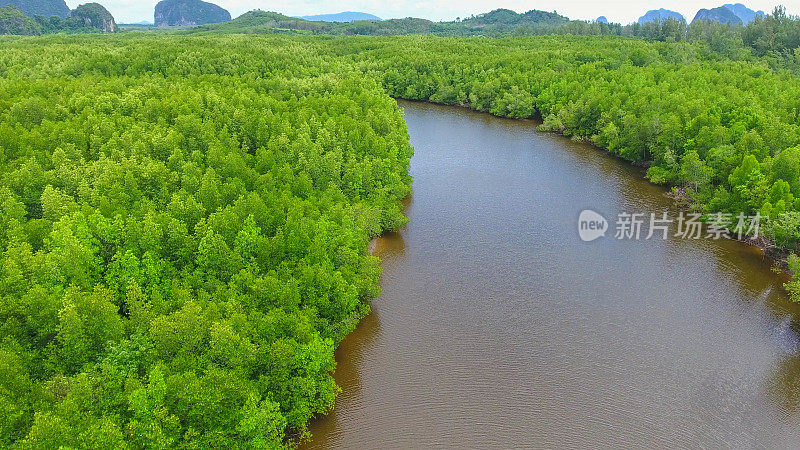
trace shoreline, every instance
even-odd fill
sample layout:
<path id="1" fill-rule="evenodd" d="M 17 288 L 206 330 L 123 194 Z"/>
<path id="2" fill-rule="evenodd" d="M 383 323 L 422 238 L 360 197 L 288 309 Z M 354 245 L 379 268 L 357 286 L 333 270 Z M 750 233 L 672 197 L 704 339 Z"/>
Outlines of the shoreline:
<path id="1" fill-rule="evenodd" d="M 383 235 L 379 236 L 378 236 L 371 238 L 367 246 L 367 251 L 370 255 L 375 256 L 375 253 L 377 249 L 378 241 L 382 236 Z"/>

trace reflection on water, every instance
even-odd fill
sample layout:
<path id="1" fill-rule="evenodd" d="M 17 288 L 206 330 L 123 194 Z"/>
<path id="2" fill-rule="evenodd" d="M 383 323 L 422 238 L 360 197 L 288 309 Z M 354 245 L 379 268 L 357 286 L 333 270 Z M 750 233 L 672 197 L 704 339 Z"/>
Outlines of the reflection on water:
<path id="1" fill-rule="evenodd" d="M 770 388 L 770 392 L 772 399 L 778 403 L 787 415 L 796 415 L 800 410 L 800 355 L 795 353 L 782 360 L 777 366 L 771 379 Z"/>
<path id="2" fill-rule="evenodd" d="M 381 259 L 396 258 L 402 258 L 405 250 L 405 242 L 401 233 L 395 232 L 387 233 L 376 240 L 376 245 L 373 254 Z"/>
<path id="3" fill-rule="evenodd" d="M 786 277 L 773 273 L 761 251 L 734 241 L 684 240 L 619 241 L 605 237 L 589 244 L 579 241 L 576 220 L 581 209 L 592 209 L 610 218 L 621 212 L 657 212 L 673 208 L 663 189 L 645 182 L 642 171 L 586 145 L 553 135 L 537 133 L 532 122 L 503 120 L 458 109 L 402 102 L 416 154 L 412 161 L 414 196 L 406 210 L 412 221 L 403 231 L 379 239 L 375 251 L 383 260 L 382 295 L 373 301 L 373 312 L 338 348 L 336 379 L 342 390 L 333 413 L 312 423 L 313 438 L 305 448 L 536 447 L 800 447 L 800 362 L 797 355 L 799 306 L 788 301 L 782 285 Z"/>

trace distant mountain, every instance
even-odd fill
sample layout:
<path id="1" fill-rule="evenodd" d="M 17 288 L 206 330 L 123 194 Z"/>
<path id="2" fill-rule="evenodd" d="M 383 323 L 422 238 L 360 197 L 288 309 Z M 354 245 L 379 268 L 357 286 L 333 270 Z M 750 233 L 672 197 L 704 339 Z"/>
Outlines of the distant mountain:
<path id="1" fill-rule="evenodd" d="M 755 20 L 756 17 L 764 18 L 767 15 L 762 11 L 755 11 L 751 9 L 740 3 L 735 4 L 727 4 L 722 6 L 728 9 L 741 19 L 743 24 L 746 25 Z"/>
<path id="2" fill-rule="evenodd" d="M 63 19 L 70 15 L 70 10 L 65 1 L 66 0 L 0 0 L 0 6 L 12 5 L 31 18 L 38 15 L 44 17 L 57 16 Z"/>
<path id="3" fill-rule="evenodd" d="M 36 35 L 41 34 L 41 29 L 38 23 L 37 23 L 13 5 L 0 7 L 0 35 L 4 35 L 8 34 L 15 35 Z"/>
<path id="4" fill-rule="evenodd" d="M 681 21 L 685 21 L 685 19 L 680 13 L 673 11 L 661 8 L 662 9 L 648 11 L 646 14 L 638 19 L 638 24 L 644 24 L 650 22 L 659 21 L 663 21 L 670 18 L 675 19 Z"/>
<path id="5" fill-rule="evenodd" d="M 335 14 L 328 14 L 316 15 L 302 16 L 299 18 L 310 21 L 335 22 L 343 22 L 343 23 L 359 21 L 378 21 L 382 20 L 381 18 L 371 14 L 360 12 L 343 12 Z"/>
<path id="6" fill-rule="evenodd" d="M 231 17 L 230 13 L 217 5 L 199 0 L 163 0 L 156 5 L 154 16 L 154 23 L 156 27 L 169 26 L 190 26 L 224 22 L 230 21 Z"/>
<path id="7" fill-rule="evenodd" d="M 537 10 L 533 10 L 520 14 L 508 9 L 497 9 L 490 12 L 464 19 L 461 24 L 475 27 L 496 26 L 539 24 L 562 24 L 568 22 L 569 18 L 560 15 L 554 12 L 549 12 Z"/>
<path id="8" fill-rule="evenodd" d="M 219 29 L 231 31 L 244 32 L 256 29 L 290 28 L 294 25 L 299 24 L 312 23 L 303 19 L 286 16 L 277 12 L 265 11 L 257 9 L 247 12 L 228 22 L 223 23 L 211 24 L 199 28 L 206 29 Z"/>
<path id="9" fill-rule="evenodd" d="M 540 34 L 570 23 L 569 19 L 554 12 L 533 10 L 520 14 L 507 9 L 499 9 L 483 14 L 449 22 L 434 22 L 426 19 L 412 18 L 347 22 L 334 22 L 312 21 L 259 10 L 250 11 L 229 22 L 195 27 L 187 31 L 188 33 L 205 32 L 268 33 L 295 34 L 368 35 L 391 36 L 413 34 L 430 34 L 446 36 L 500 36 L 534 34 Z"/>
<path id="10" fill-rule="evenodd" d="M 706 9 L 700 9 L 693 20 L 693 22 L 701 21 L 705 20 L 734 25 L 743 23 L 742 19 L 737 16 L 733 11 L 725 7 L 716 7 L 718 8 Z"/>
<path id="11" fill-rule="evenodd" d="M 600 16 L 594 21 L 597 23 L 606 23 L 607 25 L 608 21 L 607 18 L 604 16 Z"/>
<path id="12" fill-rule="evenodd" d="M 117 31 L 117 25 L 114 18 L 106 8 L 97 3 L 88 3 L 79 6 L 71 12 L 71 18 L 75 19 L 84 26 L 98 29 L 104 32 L 112 33 Z"/>

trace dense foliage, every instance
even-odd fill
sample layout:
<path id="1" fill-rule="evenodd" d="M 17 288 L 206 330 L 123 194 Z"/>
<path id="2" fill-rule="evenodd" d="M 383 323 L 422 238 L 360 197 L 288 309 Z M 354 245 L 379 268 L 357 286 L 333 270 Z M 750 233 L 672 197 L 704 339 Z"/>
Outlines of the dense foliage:
<path id="1" fill-rule="evenodd" d="M 648 164 L 651 181 L 678 186 L 705 212 L 760 213 L 769 219 L 767 231 L 776 243 L 795 249 L 800 239 L 800 78 L 776 67 L 768 49 L 761 60 L 744 46 L 728 57 L 708 42 L 662 42 L 607 36 L 556 36 L 496 39 L 423 36 L 389 37 L 180 36 L 138 33 L 126 36 L 73 36 L 3 39 L 0 49 L 0 323 L 0 445 L 24 447 L 275 447 L 304 432 L 308 419 L 331 408 L 337 388 L 332 379 L 334 347 L 368 311 L 368 299 L 377 294 L 378 261 L 365 251 L 370 237 L 404 224 L 398 201 L 409 193 L 408 167 L 411 149 L 399 109 L 387 95 L 464 106 L 506 117 L 543 117 L 543 128 L 590 141 L 627 160 Z M 775 16 L 749 24 L 773 37 L 790 47 L 794 20 Z"/>
<path id="2" fill-rule="evenodd" d="M 377 294 L 378 260 L 367 253 L 368 238 L 405 223 L 398 201 L 409 193 L 408 163 L 412 152 L 399 108 L 371 79 L 320 55 L 315 44 L 252 37 L 174 38 L 68 37 L 5 40 L 0 47 L 0 205 L 0 445 L 27 448 L 244 448 L 283 446 L 286 433 L 302 433 L 309 418 L 330 408 L 337 390 L 332 378 L 334 346 L 369 311 L 367 300 Z"/>
<path id="3" fill-rule="evenodd" d="M 597 35 L 611 35 L 646 38 L 665 41 L 698 40 L 709 37 L 699 31 L 711 28 L 713 33 L 732 34 L 739 45 L 743 45 L 742 36 L 745 28 L 740 24 L 735 26 L 707 20 L 696 20 L 689 27 L 683 19 L 666 18 L 662 20 L 649 20 L 625 25 L 601 21 L 591 22 L 570 19 L 557 13 L 536 10 L 520 13 L 505 9 L 498 9 L 490 12 L 452 21 L 434 22 L 426 19 L 410 18 L 375 21 L 366 20 L 349 23 L 332 23 L 289 17 L 279 13 L 256 10 L 246 13 L 227 23 L 194 28 L 188 32 L 211 31 L 245 33 L 271 33 L 291 31 L 304 34 L 373 35 L 389 36 L 411 34 L 432 34 L 442 36 L 484 36 L 499 37 L 556 34 Z M 761 22 L 755 25 L 748 23 L 748 34 L 763 36 L 762 42 L 769 42 L 779 47 L 782 43 L 769 41 L 777 29 L 780 36 L 796 28 L 798 21 L 786 15 L 784 8 L 777 8 L 770 18 L 759 17 Z M 696 28 L 695 32 L 690 32 L 690 27 Z"/>
<path id="4" fill-rule="evenodd" d="M 429 34 L 441 36 L 483 36 L 500 37 L 542 35 L 608 35 L 632 37 L 669 42 L 691 42 L 705 45 L 726 59 L 748 60 L 753 56 L 766 58 L 773 68 L 791 68 L 800 74 L 800 56 L 794 52 L 800 45 L 800 19 L 789 16 L 781 6 L 765 17 L 755 16 L 746 26 L 725 24 L 708 20 L 695 20 L 688 26 L 684 20 L 671 18 L 634 23 L 625 26 L 615 23 L 591 22 L 569 19 L 556 13 L 533 10 L 521 14 L 502 9 L 450 22 L 435 22 L 424 19 L 410 18 L 379 21 L 361 21 L 350 23 L 331 23 L 310 21 L 286 16 L 278 13 L 253 10 L 229 22 L 192 28 L 187 33 L 209 32 L 266 34 L 271 33 L 393 36 L 412 34 Z"/>
<path id="5" fill-rule="evenodd" d="M 800 46 L 800 19 L 786 15 L 784 7 L 777 7 L 772 14 L 765 17 L 739 5 L 728 5 L 718 8 L 738 19 L 734 24 L 720 23 L 729 20 L 718 16 L 700 14 L 689 26 L 677 12 L 674 19 L 666 10 L 652 11 L 657 17 L 625 25 L 598 20 L 594 22 L 571 20 L 554 12 L 536 10 L 520 13 L 505 9 L 499 9 L 479 15 L 447 22 L 437 22 L 416 18 L 346 22 L 330 22 L 307 20 L 259 10 L 250 11 L 232 20 L 229 13 L 216 5 L 198 0 L 164 0 L 156 5 L 154 18 L 156 26 L 186 26 L 180 33 L 217 33 L 392 36 L 414 34 L 428 34 L 442 36 L 483 36 L 498 37 L 544 35 L 608 35 L 632 37 L 669 42 L 685 41 L 704 44 L 727 59 L 748 60 L 754 56 L 768 60 L 773 68 L 789 68 L 800 74 L 800 57 L 794 50 Z M 27 32 L 28 28 L 6 27 L 0 34 L 30 34 L 62 32 L 90 32 L 100 29 L 110 32 L 112 27 L 92 25 L 95 21 L 77 20 L 73 16 L 63 20 L 51 16 L 33 15 L 41 27 L 34 33 Z M 747 18 L 744 27 L 738 15 Z"/>

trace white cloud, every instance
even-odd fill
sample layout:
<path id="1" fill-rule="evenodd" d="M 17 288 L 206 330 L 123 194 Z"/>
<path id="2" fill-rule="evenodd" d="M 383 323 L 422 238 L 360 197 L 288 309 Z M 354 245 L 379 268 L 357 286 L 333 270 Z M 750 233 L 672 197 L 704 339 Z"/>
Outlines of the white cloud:
<path id="1" fill-rule="evenodd" d="M 229 10 L 234 17 L 253 9 L 276 11 L 290 16 L 355 11 L 375 14 L 383 18 L 420 17 L 435 20 L 446 20 L 478 14 L 499 8 L 508 8 L 521 13 L 532 9 L 556 11 L 573 19 L 591 20 L 604 14 L 610 21 L 625 23 L 634 21 L 648 10 L 662 8 L 678 11 L 691 21 L 700 7 L 711 8 L 727 3 L 735 3 L 742 0 L 721 0 L 698 5 L 697 0 L 642 0 L 634 4 L 628 0 L 608 0 L 600 2 L 595 0 L 433 0 L 426 1 L 414 0 L 372 1 L 364 0 L 216 0 L 217 4 Z M 154 8 L 158 0 L 98 0 L 121 22 L 152 21 Z M 752 9 L 770 12 L 776 5 L 785 4 L 790 14 L 800 14 L 800 5 L 797 0 L 774 1 L 770 0 L 751 0 L 745 4 Z M 75 8 L 82 1 L 68 0 L 69 7 Z"/>

